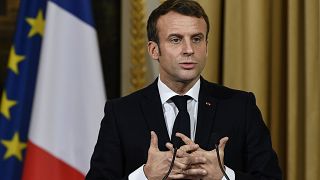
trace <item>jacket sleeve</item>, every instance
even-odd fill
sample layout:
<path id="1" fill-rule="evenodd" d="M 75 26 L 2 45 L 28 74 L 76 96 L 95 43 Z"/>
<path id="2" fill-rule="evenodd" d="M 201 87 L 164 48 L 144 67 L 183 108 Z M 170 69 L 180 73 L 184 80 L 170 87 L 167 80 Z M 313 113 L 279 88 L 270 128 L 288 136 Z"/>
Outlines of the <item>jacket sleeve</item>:
<path id="1" fill-rule="evenodd" d="M 253 94 L 249 93 L 248 95 L 246 107 L 245 143 L 246 143 L 244 152 L 245 162 L 245 166 L 246 172 L 236 171 L 236 180 L 247 180 L 251 179 L 258 180 L 278 180 L 282 179 L 282 175 L 281 171 L 276 154 L 272 147 L 271 139 L 269 131 L 264 122 L 262 118 L 261 113 L 256 104 L 255 98 Z"/>

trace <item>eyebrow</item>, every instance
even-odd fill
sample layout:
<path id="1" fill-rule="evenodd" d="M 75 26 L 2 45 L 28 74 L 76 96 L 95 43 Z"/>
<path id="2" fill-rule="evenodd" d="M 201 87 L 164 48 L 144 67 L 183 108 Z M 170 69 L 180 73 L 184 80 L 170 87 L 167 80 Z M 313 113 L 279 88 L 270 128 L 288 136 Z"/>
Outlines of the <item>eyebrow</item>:
<path id="1" fill-rule="evenodd" d="M 204 34 L 202 33 L 197 33 L 193 35 L 190 37 L 194 37 L 199 36 L 204 37 Z"/>
<path id="2" fill-rule="evenodd" d="M 180 34 L 174 33 L 173 34 L 169 34 L 168 37 L 168 38 L 176 36 L 177 37 L 181 38 L 184 37 Z M 190 36 L 193 37 L 199 36 L 204 37 L 204 34 L 200 32 L 198 33 L 196 33 L 192 35 Z"/>
<path id="3" fill-rule="evenodd" d="M 169 34 L 168 39 L 171 37 L 175 37 L 174 36 L 181 38 L 184 37 L 180 34 L 174 33 L 173 34 Z"/>

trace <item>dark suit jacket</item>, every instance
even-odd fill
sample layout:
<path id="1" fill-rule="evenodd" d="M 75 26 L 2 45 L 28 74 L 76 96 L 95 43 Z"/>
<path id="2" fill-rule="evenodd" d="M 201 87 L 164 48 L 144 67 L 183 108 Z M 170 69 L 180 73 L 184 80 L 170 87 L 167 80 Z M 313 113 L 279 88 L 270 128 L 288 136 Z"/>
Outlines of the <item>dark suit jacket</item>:
<path id="1" fill-rule="evenodd" d="M 221 137 L 228 136 L 229 138 L 225 150 L 225 165 L 234 170 L 236 175 L 236 179 L 281 179 L 281 171 L 279 167 L 277 157 L 272 148 L 270 136 L 269 132 L 262 119 L 260 111 L 256 105 L 254 95 L 251 93 L 230 89 L 216 84 L 210 83 L 201 78 L 201 82 L 199 96 L 197 125 L 195 142 L 199 144 L 201 148 L 208 150 L 212 150 L 215 144 Z M 127 179 L 128 175 L 141 166 L 146 163 L 150 139 L 150 131 L 155 131 L 158 136 L 159 142 L 159 149 L 164 151 L 166 150 L 165 143 L 170 141 L 166 127 L 160 98 L 156 80 L 153 84 L 128 96 L 119 99 L 107 101 L 105 108 L 105 116 L 102 121 L 98 139 L 91 161 L 91 167 L 87 175 L 86 179 L 108 179 L 112 180 L 121 179 Z"/>

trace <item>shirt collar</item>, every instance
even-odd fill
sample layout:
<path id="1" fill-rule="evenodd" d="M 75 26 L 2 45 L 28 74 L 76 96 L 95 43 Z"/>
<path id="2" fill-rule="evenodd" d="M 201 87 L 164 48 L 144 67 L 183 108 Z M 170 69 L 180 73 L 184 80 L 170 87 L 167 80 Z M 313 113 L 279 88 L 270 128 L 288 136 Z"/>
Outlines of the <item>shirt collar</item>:
<path id="1" fill-rule="evenodd" d="M 160 76 L 159 74 L 158 83 L 158 87 L 161 100 L 162 105 L 167 102 L 170 98 L 176 95 L 179 95 L 172 90 L 160 80 Z M 188 95 L 194 99 L 196 101 L 198 101 L 199 92 L 200 88 L 200 79 L 199 79 L 190 90 L 186 93 L 183 95 Z"/>

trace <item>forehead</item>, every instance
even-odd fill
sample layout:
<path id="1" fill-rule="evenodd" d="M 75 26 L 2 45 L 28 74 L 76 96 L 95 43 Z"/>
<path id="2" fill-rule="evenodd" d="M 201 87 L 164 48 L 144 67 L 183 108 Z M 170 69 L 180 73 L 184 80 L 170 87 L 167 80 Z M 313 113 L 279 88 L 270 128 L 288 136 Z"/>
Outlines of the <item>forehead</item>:
<path id="1" fill-rule="evenodd" d="M 171 11 L 166 14 L 162 16 L 159 17 L 157 24 L 157 28 L 159 35 L 164 35 L 166 36 L 170 34 L 190 34 L 201 33 L 206 34 L 206 23 L 204 19 L 202 18 L 198 18 L 196 17 L 183 15 L 172 11 Z"/>

